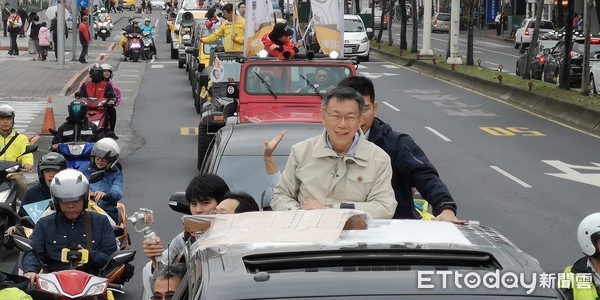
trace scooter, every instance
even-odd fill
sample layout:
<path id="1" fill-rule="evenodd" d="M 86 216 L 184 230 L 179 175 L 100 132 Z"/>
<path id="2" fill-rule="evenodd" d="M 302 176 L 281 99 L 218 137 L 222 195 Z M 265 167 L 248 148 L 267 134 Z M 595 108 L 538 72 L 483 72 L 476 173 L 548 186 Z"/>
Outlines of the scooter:
<path id="1" fill-rule="evenodd" d="M 156 52 L 153 48 L 155 47 L 152 47 L 154 43 L 153 44 L 154 39 L 150 36 L 152 35 L 154 31 L 143 31 L 142 34 L 142 38 L 144 45 L 143 54 L 144 52 L 144 57 L 147 59 L 151 59 L 152 57 L 156 57 Z"/>
<path id="2" fill-rule="evenodd" d="M 97 276 L 76 269 L 78 264 L 84 264 L 88 262 L 89 253 L 87 249 L 72 250 L 65 247 L 62 251 L 61 261 L 69 264 L 69 269 L 50 273 L 42 273 L 37 275 L 34 283 L 36 292 L 58 296 L 61 299 L 88 299 L 88 297 L 104 297 L 110 300 L 115 299 L 113 292 L 123 293 L 123 285 L 114 283 L 117 278 L 124 272 L 125 266 L 134 259 L 136 251 L 116 251 L 111 255 L 107 264 L 102 268 Z M 32 241 L 24 237 L 17 235 L 11 235 L 10 238 L 16 247 L 23 252 L 33 252 L 41 265 L 44 265 L 34 248 Z"/>
<path id="3" fill-rule="evenodd" d="M 22 169 L 18 161 L 10 161 L 0 160 L 0 229 L 3 234 L 6 230 L 6 229 L 17 224 L 20 218 L 17 213 L 17 199 L 16 195 L 17 189 L 17 184 L 16 180 L 12 179 L 11 176 L 18 173 Z M 38 149 L 38 145 L 29 145 L 20 156 L 34 152 Z M 3 246 L 10 248 L 10 246 L 3 240 Z"/>
<path id="4" fill-rule="evenodd" d="M 68 168 L 78 169 L 83 166 L 87 166 L 90 162 L 90 158 L 93 147 L 95 143 L 94 142 L 76 141 L 75 142 L 59 143 L 58 146 L 57 152 L 63 155 L 67 161 Z M 55 136 L 59 133 L 52 128 L 48 131 L 54 136 Z"/>
<path id="5" fill-rule="evenodd" d="M 88 107 L 86 117 L 87 115 L 88 120 L 94 124 L 99 128 L 104 128 L 108 122 L 107 118 L 107 114 L 105 112 L 105 107 L 109 106 L 108 99 L 102 98 L 97 98 L 85 97 L 87 98 L 80 98 L 85 101 Z"/>
<path id="6" fill-rule="evenodd" d="M 94 35 L 94 39 L 97 39 L 99 36 L 104 42 L 108 36 L 109 37 L 111 32 L 112 26 L 111 19 L 109 18 L 101 18 L 96 20 L 94 24 L 95 33 Z"/>
<path id="7" fill-rule="evenodd" d="M 141 35 L 137 33 L 127 33 L 125 36 L 127 37 L 127 41 L 125 44 L 125 54 L 124 61 L 127 61 L 127 59 L 131 59 L 133 62 L 137 62 L 141 56 L 144 47 L 143 43 L 141 39 Z"/>

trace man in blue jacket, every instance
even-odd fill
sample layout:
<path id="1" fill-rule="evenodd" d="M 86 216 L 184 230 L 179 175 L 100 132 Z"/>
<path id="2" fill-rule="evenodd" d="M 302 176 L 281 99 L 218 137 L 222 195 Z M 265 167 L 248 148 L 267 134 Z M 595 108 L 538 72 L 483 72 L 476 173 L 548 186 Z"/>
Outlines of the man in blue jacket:
<path id="1" fill-rule="evenodd" d="M 366 104 L 361 129 L 368 140 L 381 148 L 390 156 L 393 171 L 392 184 L 398 204 L 393 219 L 420 219 L 420 214 L 415 210 L 412 190 L 414 186 L 431 205 L 436 220 L 450 221 L 454 223 L 465 223 L 455 217 L 457 207 L 447 187 L 441 180 L 438 173 L 423 151 L 409 135 L 394 131 L 389 124 L 375 117 L 378 107 L 375 97 L 374 83 L 369 79 L 361 76 L 351 76 L 341 81 L 337 86 L 347 86 L 353 88 L 363 95 Z"/>
<path id="2" fill-rule="evenodd" d="M 89 259 L 88 263 L 78 268 L 83 271 L 95 274 L 107 263 L 111 254 L 118 250 L 113 230 L 108 220 L 105 216 L 85 210 L 89 201 L 89 182 L 81 172 L 71 169 L 60 171 L 53 179 L 50 190 L 56 213 L 40 218 L 30 238 L 33 242 L 33 246 L 39 257 L 43 260 L 45 273 L 68 269 L 70 264 L 61 262 L 61 249 L 66 248 L 73 250 L 84 248 L 89 251 Z M 30 252 L 25 254 L 23 264 L 24 276 L 34 282 L 37 274 L 42 268 L 34 253 Z"/>

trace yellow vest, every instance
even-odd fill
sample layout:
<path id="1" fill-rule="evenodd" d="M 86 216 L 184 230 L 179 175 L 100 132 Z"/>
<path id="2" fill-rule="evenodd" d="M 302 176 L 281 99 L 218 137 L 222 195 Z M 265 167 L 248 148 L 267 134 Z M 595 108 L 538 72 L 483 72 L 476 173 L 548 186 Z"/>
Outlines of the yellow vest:
<path id="1" fill-rule="evenodd" d="M 575 300 L 597 300 L 598 298 L 598 293 L 596 288 L 595 283 L 592 282 L 590 287 L 588 288 L 579 288 L 576 282 L 572 282 L 573 298 Z M 564 273 L 571 273 L 571 270 L 572 266 L 568 266 L 565 270 Z"/>

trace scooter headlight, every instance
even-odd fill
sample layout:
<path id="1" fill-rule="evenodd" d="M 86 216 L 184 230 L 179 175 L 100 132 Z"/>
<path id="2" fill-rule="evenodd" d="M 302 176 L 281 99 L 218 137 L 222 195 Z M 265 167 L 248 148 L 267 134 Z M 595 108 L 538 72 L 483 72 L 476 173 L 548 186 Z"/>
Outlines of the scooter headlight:
<path id="1" fill-rule="evenodd" d="M 78 144 L 76 145 L 68 145 L 69 151 L 71 154 L 77 156 L 82 154 L 84 149 L 84 145 L 82 144 Z"/>
<path id="2" fill-rule="evenodd" d="M 57 287 L 53 282 L 46 280 L 41 277 L 38 277 L 38 286 L 40 289 L 49 293 L 55 294 L 59 294 L 59 291 Z"/>
<path id="3" fill-rule="evenodd" d="M 100 120 L 95 120 L 91 122 L 97 126 L 99 126 Z"/>
<path id="4" fill-rule="evenodd" d="M 140 43 L 132 43 L 131 46 L 131 48 L 136 49 L 141 47 Z"/>
<path id="5" fill-rule="evenodd" d="M 103 283 L 96 284 L 89 288 L 85 295 L 86 296 L 92 296 L 102 294 L 106 291 L 107 286 L 106 282 L 101 282 Z"/>

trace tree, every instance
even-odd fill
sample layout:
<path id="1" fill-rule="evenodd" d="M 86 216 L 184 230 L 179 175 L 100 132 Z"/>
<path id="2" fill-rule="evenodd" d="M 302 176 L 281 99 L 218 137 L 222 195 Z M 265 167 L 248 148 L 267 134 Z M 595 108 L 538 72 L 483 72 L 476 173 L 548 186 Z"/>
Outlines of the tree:
<path id="1" fill-rule="evenodd" d="M 411 16 L 413 24 L 412 31 L 411 52 L 412 53 L 417 53 L 418 51 L 418 17 L 417 0 L 412 0 L 412 5 Z M 398 1 L 402 1 L 404 0 L 400 0 Z"/>
<path id="2" fill-rule="evenodd" d="M 473 21 L 473 16 L 475 8 L 478 4 L 478 0 L 462 0 L 463 6 L 463 11 L 466 11 L 469 19 L 468 23 L 468 28 L 467 51 L 467 58 L 466 65 L 474 65 L 473 50 L 473 29 L 476 25 Z"/>
<path id="3" fill-rule="evenodd" d="M 537 0 L 536 20 L 534 25 L 534 29 L 526 59 L 524 72 L 522 76 L 523 79 L 531 79 L 531 65 L 530 63 L 533 57 L 534 53 L 534 49 L 536 49 L 538 40 L 540 26 L 542 17 L 544 0 Z M 522 44 L 521 47 L 525 47 Z"/>
<path id="4" fill-rule="evenodd" d="M 387 29 L 388 35 L 388 46 L 392 46 L 393 44 L 393 39 L 392 28 L 394 16 L 393 15 L 393 7 L 390 1 L 390 5 L 388 11 L 388 25 Z"/>
<path id="5" fill-rule="evenodd" d="M 387 12 L 387 1 L 383 0 L 380 1 L 381 5 L 381 11 L 382 9 L 380 20 L 379 30 L 377 38 L 377 43 L 381 43 L 381 40 L 384 26 L 382 26 L 386 23 L 384 22 Z"/>
<path id="6" fill-rule="evenodd" d="M 565 45 L 563 55 L 564 59 L 560 67 L 558 76 L 557 81 L 559 88 L 569 90 L 570 88 L 570 81 L 571 59 L 570 54 L 572 50 L 573 17 L 574 13 L 574 0 L 568 0 L 567 11 L 567 20 L 565 28 Z"/>
<path id="7" fill-rule="evenodd" d="M 402 50 L 407 50 L 407 37 L 406 32 L 407 22 L 406 5 L 405 1 L 401 0 L 396 0 L 400 2 L 399 3 L 401 12 L 400 19 L 401 17 L 401 28 L 400 41 L 400 45 L 399 49 Z"/>

